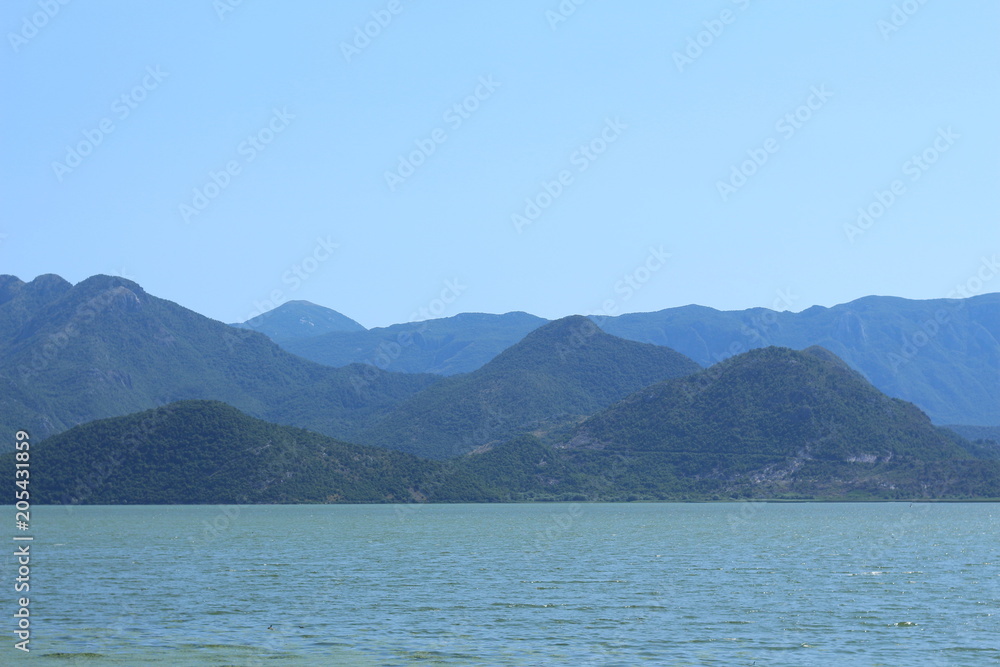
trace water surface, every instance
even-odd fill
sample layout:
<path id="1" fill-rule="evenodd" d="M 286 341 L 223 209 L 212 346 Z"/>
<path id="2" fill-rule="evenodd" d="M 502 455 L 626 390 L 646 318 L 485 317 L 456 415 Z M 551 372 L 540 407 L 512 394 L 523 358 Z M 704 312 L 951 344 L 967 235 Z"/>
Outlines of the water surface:
<path id="1" fill-rule="evenodd" d="M 72 665 L 339 665 L 635 665 L 971 665 L 1000 663 L 1000 514 L 995 504 L 860 503 L 856 504 L 592 504 L 287 506 L 45 507 L 33 508 L 32 651 L 26 659 L 9 638 L 0 649 L 0 662 Z M 4 560 L 4 579 L 13 582 L 15 563 Z M 12 610 L 15 597 L 10 584 L 5 603 Z"/>

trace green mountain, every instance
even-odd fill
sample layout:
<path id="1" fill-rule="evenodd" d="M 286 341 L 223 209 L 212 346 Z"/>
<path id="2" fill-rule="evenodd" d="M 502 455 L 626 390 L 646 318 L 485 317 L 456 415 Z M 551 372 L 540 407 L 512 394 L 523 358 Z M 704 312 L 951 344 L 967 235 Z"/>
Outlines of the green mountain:
<path id="1" fill-rule="evenodd" d="M 260 332 L 279 344 L 322 335 L 333 332 L 363 332 L 367 330 L 359 323 L 334 310 L 301 300 L 294 300 L 286 302 L 271 310 L 241 323 L 230 325 L 239 328 L 248 329 Z"/>
<path id="2" fill-rule="evenodd" d="M 63 295 L 71 289 L 72 285 L 58 276 L 47 274 L 38 277 L 30 283 L 25 283 L 12 275 L 0 275 L 0 350 L 10 343 L 25 321 L 36 312 Z"/>
<path id="3" fill-rule="evenodd" d="M 507 441 L 488 444 L 467 455 L 442 462 L 423 459 L 402 452 L 348 444 L 304 430 L 262 422 L 217 401 L 185 401 L 131 415 L 94 421 L 31 445 L 31 498 L 33 503 L 194 503 L 580 501 L 747 499 L 881 499 L 1000 498 L 1000 461 L 975 456 L 967 440 L 934 425 L 913 405 L 884 396 L 830 352 L 817 348 L 801 352 L 769 347 L 740 355 L 703 372 L 647 386 L 574 427 L 567 434 L 523 435 Z M 12 470 L 14 452 L 0 456 Z"/>
<path id="4" fill-rule="evenodd" d="M 390 371 L 413 373 L 425 372 L 448 375 L 470 372 L 481 367 L 501 352 L 548 321 L 522 312 L 513 312 L 501 315 L 466 313 L 452 317 L 395 325 L 363 331 L 342 331 L 306 338 L 276 340 L 287 350 L 310 360 L 332 366 L 342 366 L 354 363 L 366 363 Z"/>
<path id="5" fill-rule="evenodd" d="M 965 448 L 978 458 L 1000 460 L 1000 426 L 991 427 L 959 425 L 948 425 L 943 427 L 954 432 L 966 440 Z"/>
<path id="6" fill-rule="evenodd" d="M 206 401 L 185 401 L 127 416 L 100 420 L 77 427 L 31 446 L 30 498 L 34 504 L 153 504 L 352 502 L 420 502 L 440 472 L 440 465 L 399 452 L 348 444 L 301 429 L 277 425 L 254 419 L 223 403 Z"/>
<path id="7" fill-rule="evenodd" d="M 1000 426 L 980 426 L 958 425 L 948 425 L 943 428 L 947 428 L 970 440 L 991 440 L 1000 443 Z"/>
<path id="8" fill-rule="evenodd" d="M 464 458 L 460 465 L 479 476 L 496 499 L 590 499 L 619 500 L 733 497 L 748 498 L 893 498 L 1000 497 L 1000 462 L 976 459 L 958 435 L 933 426 L 925 414 L 911 404 L 885 396 L 828 351 L 816 347 L 803 352 L 771 347 L 741 354 L 704 371 L 644 388 L 580 424 L 573 432 L 550 446 L 528 436 Z"/>
<path id="9" fill-rule="evenodd" d="M 872 296 L 829 308 L 815 306 L 797 313 L 759 308 L 724 312 L 700 306 L 673 308 L 653 313 L 638 313 L 599 319 L 599 325 L 608 333 L 632 340 L 668 346 L 707 366 L 748 350 L 772 345 L 802 349 L 818 344 L 837 354 L 884 393 L 915 403 L 940 424 L 1000 425 L 1000 306 L 1000 292 L 961 299 L 911 300 L 893 297 Z"/>
<path id="10" fill-rule="evenodd" d="M 1000 426 L 1000 320 L 1000 292 L 961 299 L 912 300 L 874 295 L 829 308 L 815 306 L 798 313 L 758 308 L 729 312 L 693 305 L 652 312 L 593 318 L 606 333 L 630 340 L 670 347 L 706 367 L 751 349 L 775 346 L 803 349 L 817 344 L 831 350 L 885 393 L 917 404 L 938 423 Z M 504 315 L 465 314 L 445 319 L 399 325 L 363 332 L 342 332 L 281 342 L 286 349 L 316 362 L 336 366 L 359 362 L 401 372 L 428 372 L 449 375 L 474 371 L 546 321 L 521 312 Z M 795 305 L 794 295 L 782 296 L 785 306 Z"/>
<path id="11" fill-rule="evenodd" d="M 341 437 L 351 436 L 389 412 L 396 404 L 439 380 L 437 376 L 388 373 L 369 366 L 356 365 L 337 369 L 310 362 L 284 351 L 262 334 L 228 326 L 146 293 L 135 282 L 108 276 L 94 276 L 72 287 L 54 276 L 43 276 L 27 284 L 5 276 L 0 283 L 0 328 L 6 332 L 0 341 L 0 428 L 10 432 L 24 428 L 41 438 L 99 418 L 123 415 L 184 399 L 222 400 L 256 417 Z"/>
<path id="12" fill-rule="evenodd" d="M 544 325 L 476 371 L 444 379 L 406 401 L 358 438 L 362 442 L 439 459 L 454 457 L 486 443 L 536 429 L 545 429 L 592 414 L 642 387 L 661 380 L 686 375 L 698 370 L 697 363 L 668 348 L 627 341 L 605 334 L 585 317 L 572 316 Z"/>

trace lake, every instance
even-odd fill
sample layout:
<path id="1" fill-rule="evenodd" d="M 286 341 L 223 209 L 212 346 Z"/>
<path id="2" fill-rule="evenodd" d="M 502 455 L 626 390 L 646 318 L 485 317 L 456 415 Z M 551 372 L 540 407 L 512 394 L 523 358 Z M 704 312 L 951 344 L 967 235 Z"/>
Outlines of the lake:
<path id="1" fill-rule="evenodd" d="M 15 620 L 7 613 L 0 663 L 79 665 L 754 665 L 994 665 L 1000 663 L 1000 506 L 988 503 L 835 503 L 581 504 L 489 505 L 203 506 L 41 507 L 32 508 L 30 655 L 13 649 Z M 5 609 L 14 611 L 16 562 L 10 554 L 3 562 Z"/>

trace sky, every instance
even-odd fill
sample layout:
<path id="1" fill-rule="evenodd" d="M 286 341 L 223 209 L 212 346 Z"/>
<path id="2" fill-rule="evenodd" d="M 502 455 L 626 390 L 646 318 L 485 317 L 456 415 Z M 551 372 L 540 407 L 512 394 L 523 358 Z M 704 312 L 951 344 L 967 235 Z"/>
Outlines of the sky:
<path id="1" fill-rule="evenodd" d="M 759 307 L 798 311 L 878 294 L 922 299 L 1000 291 L 1000 4 L 957 0 L 709 1 L 506 0 L 502 2 L 199 0 L 146 3 L 128 1 L 6 0 L 0 9 L 4 39 L 0 79 L 0 272 L 27 280 L 51 272 L 75 283 L 95 274 L 125 275 L 152 293 L 224 322 L 242 321 L 285 301 L 301 298 L 337 310 L 369 327 L 467 312 L 527 311 L 543 317 L 652 311 L 694 303 L 725 310 Z"/>

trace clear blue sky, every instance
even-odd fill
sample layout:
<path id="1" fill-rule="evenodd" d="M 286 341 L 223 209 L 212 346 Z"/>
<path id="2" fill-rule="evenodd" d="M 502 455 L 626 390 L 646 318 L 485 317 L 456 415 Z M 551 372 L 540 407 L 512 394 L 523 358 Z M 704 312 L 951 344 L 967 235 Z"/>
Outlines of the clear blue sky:
<path id="1" fill-rule="evenodd" d="M 967 283 L 1000 248 L 1000 4 L 965 1 L 834 0 L 821 2 L 588 0 L 563 17 L 558 0 L 492 2 L 189 0 L 172 2 L 7 0 L 0 11 L 4 31 L 0 139 L 0 271 L 28 279 L 54 272 L 75 283 L 95 273 L 124 274 L 151 292 L 223 321 L 242 321 L 271 299 L 305 299 L 336 309 L 370 327 L 405 321 L 422 308 L 435 315 L 523 310 L 551 318 L 574 313 L 650 311 L 694 302 L 718 308 L 830 306 L 870 294 L 936 299 Z M 975 286 L 981 292 L 1000 291 L 1000 275 Z M 859 206 L 877 214 L 855 228 Z"/>

